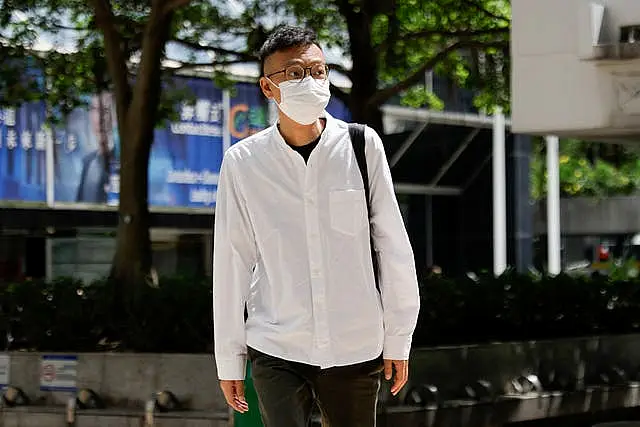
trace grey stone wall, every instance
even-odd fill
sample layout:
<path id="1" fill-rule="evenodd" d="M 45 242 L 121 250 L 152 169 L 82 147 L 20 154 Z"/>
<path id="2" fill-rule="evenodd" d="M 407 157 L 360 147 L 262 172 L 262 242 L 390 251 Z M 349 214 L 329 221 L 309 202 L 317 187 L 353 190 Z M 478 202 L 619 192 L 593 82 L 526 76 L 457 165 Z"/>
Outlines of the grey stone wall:
<path id="1" fill-rule="evenodd" d="M 618 197 L 609 197 L 605 199 L 587 198 L 567 198 L 561 199 L 560 211 L 561 217 L 561 231 L 563 235 L 586 235 L 640 233 L 640 196 L 620 196 Z M 542 201 L 536 204 L 534 216 L 534 227 L 536 234 L 546 234 L 546 203 Z"/>
<path id="2" fill-rule="evenodd" d="M 391 398 L 387 381 L 381 388 L 380 427 L 436 427 L 442 425 L 475 425 L 498 426 L 510 421 L 523 421 L 588 412 L 640 407 L 640 335 L 625 335 L 548 341 L 504 343 L 456 347 L 415 349 L 412 354 L 410 382 L 399 396 Z M 157 418 L 156 427 L 219 427 L 231 425 L 232 420 L 217 382 L 214 361 L 212 355 L 162 354 L 123 354 L 97 353 L 78 355 L 77 372 L 77 388 L 91 388 L 106 400 L 107 409 L 100 411 L 79 411 L 76 426 L 140 426 L 146 401 L 157 391 L 170 390 L 186 405 L 186 412 L 164 414 Z M 11 353 L 10 383 L 23 389 L 35 405 L 0 411 L 0 425 L 18 427 L 40 426 L 53 427 L 66 425 L 64 407 L 71 393 L 40 391 L 40 353 Z M 564 385 L 552 386 L 538 393 L 515 394 L 511 381 L 522 375 L 535 374 L 546 384 L 551 371 L 569 377 Z M 405 400 L 412 387 L 431 383 L 439 389 L 439 405 L 407 405 Z M 488 401 L 475 401 L 465 394 L 465 387 L 479 380 L 491 383 L 494 393 Z M 613 372 L 623 373 L 617 379 Z"/>

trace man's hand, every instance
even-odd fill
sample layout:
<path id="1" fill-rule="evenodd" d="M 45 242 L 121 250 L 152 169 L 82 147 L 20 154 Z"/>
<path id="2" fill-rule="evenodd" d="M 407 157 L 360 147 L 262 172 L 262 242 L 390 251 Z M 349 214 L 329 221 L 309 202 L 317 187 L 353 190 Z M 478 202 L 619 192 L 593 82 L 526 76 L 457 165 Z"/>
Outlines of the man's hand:
<path id="1" fill-rule="evenodd" d="M 395 397 L 408 381 L 408 360 L 394 360 L 384 359 L 384 371 L 385 379 L 388 381 L 394 378 L 394 382 L 391 388 L 391 392 Z"/>
<path id="2" fill-rule="evenodd" d="M 228 405 L 232 407 L 236 411 L 240 413 L 244 413 L 248 411 L 248 405 L 245 399 L 244 390 L 244 380 L 220 380 L 220 386 L 222 390 Z"/>

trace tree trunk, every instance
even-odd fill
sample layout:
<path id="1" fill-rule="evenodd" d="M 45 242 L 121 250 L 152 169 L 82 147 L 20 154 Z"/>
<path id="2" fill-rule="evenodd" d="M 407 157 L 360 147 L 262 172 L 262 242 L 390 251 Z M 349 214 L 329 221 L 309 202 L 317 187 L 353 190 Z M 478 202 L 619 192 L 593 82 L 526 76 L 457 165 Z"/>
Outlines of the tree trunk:
<path id="1" fill-rule="evenodd" d="M 371 43 L 371 29 L 372 15 L 363 10 L 355 11 L 350 2 L 344 0 L 341 4 L 341 12 L 346 19 L 350 43 L 350 52 L 352 60 L 352 83 L 349 106 L 353 121 L 369 125 L 379 133 L 384 133 L 381 110 L 369 102 L 378 90 L 377 84 L 378 78 L 378 55 Z"/>
<path id="2" fill-rule="evenodd" d="M 121 140 L 119 217 L 117 235 L 116 251 L 112 267 L 111 277 L 118 291 L 116 292 L 118 303 L 125 303 L 126 307 L 138 299 L 139 289 L 146 284 L 152 266 L 151 247 L 149 231 L 150 220 L 148 205 L 148 168 L 151 143 L 153 136 L 153 125 L 148 129 L 141 129 L 141 124 L 133 122 L 131 126 L 126 123 L 120 136 Z"/>
<path id="3" fill-rule="evenodd" d="M 369 107 L 368 102 L 370 98 L 375 92 L 371 93 L 366 93 L 369 91 L 363 90 L 359 97 L 352 93 L 349 100 L 349 108 L 354 122 L 367 124 L 374 129 L 380 134 L 384 134 L 383 117 L 382 111 L 377 107 Z M 367 79 L 371 77 L 367 75 L 360 77 L 354 75 L 354 80 L 363 78 Z M 354 82 L 353 86 L 357 86 Z"/>
<path id="4" fill-rule="evenodd" d="M 126 60 L 121 48 L 120 40 L 112 26 L 105 29 L 105 42 L 111 54 L 106 57 L 111 64 L 112 75 L 118 75 L 118 79 L 114 78 L 114 85 L 116 96 L 121 153 L 120 166 L 119 214 L 116 249 L 110 277 L 115 287 L 115 306 L 130 310 L 138 305 L 141 291 L 151 277 L 152 259 L 149 231 L 150 219 L 148 204 L 148 172 L 150 155 L 159 108 L 161 89 L 161 64 L 173 14 L 171 9 L 180 6 L 184 1 L 175 1 L 172 3 L 154 2 L 143 36 L 140 62 L 137 68 L 136 82 L 132 87 L 128 81 Z"/>

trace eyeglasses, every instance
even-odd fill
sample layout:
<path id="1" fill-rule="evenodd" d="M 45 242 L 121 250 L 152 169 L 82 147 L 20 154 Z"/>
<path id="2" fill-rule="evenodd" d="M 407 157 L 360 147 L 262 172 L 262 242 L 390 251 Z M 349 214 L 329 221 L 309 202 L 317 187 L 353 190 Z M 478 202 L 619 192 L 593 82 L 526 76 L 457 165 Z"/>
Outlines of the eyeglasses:
<path id="1" fill-rule="evenodd" d="M 266 75 L 267 78 L 271 79 L 271 77 L 280 74 L 284 75 L 281 82 L 287 81 L 298 82 L 302 81 L 306 76 L 308 70 L 310 76 L 317 80 L 321 80 L 323 81 L 328 79 L 329 67 L 325 64 L 316 64 L 310 67 L 303 67 L 299 65 L 291 65 L 282 70 Z"/>

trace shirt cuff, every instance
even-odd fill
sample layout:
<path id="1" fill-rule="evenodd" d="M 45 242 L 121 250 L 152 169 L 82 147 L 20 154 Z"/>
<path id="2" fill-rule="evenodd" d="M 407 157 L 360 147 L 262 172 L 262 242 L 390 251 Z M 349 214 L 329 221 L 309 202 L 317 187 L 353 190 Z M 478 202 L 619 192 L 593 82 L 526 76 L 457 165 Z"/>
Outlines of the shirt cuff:
<path id="1" fill-rule="evenodd" d="M 218 377 L 219 380 L 245 380 L 246 372 L 246 356 L 242 355 L 234 358 L 222 359 L 216 359 Z"/>
<path id="2" fill-rule="evenodd" d="M 386 336 L 384 340 L 383 358 L 389 360 L 408 360 L 410 353 L 412 340 L 412 336 L 410 335 L 408 336 Z"/>

